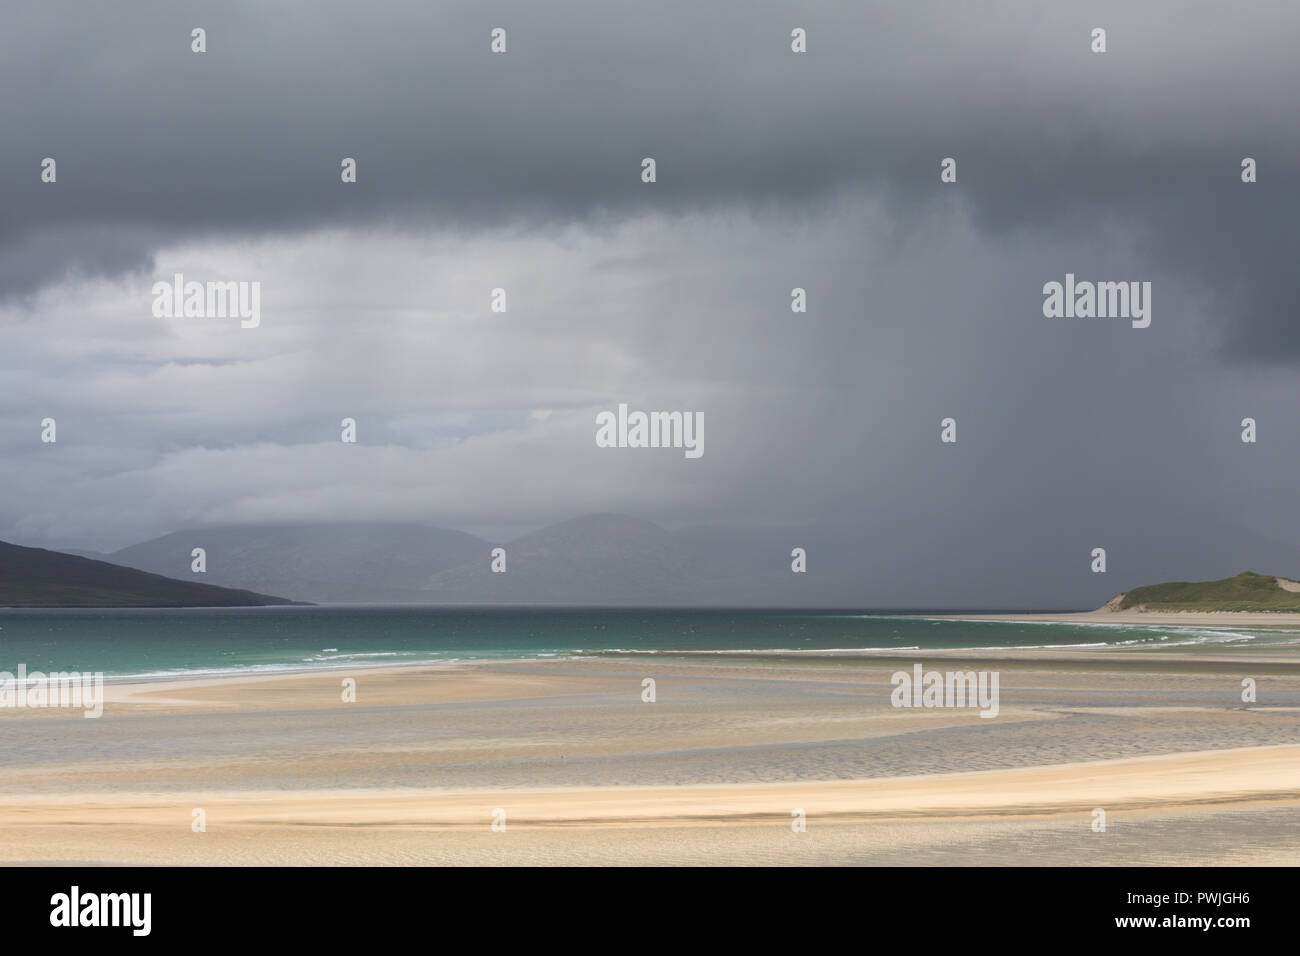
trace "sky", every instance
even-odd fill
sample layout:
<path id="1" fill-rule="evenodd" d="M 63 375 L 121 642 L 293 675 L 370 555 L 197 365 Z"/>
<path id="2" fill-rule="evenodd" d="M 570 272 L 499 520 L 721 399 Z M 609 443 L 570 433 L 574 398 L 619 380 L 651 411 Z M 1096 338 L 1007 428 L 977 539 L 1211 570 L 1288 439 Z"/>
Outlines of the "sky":
<path id="1" fill-rule="evenodd" d="M 1297 214 L 1300 210 L 1298 6 L 1290 2 L 1199 3 L 867 2 L 446 3 L 140 2 L 89 7 L 20 1 L 0 17 L 0 366 L 0 541 L 108 551 L 183 528 L 242 522 L 388 520 L 432 523 L 502 540 L 581 514 L 611 511 L 774 549 L 807 546 L 811 564 L 860 577 L 866 606 L 1092 606 L 1136 584 L 1256 571 L 1300 576 Z M 179 272 L 188 280 L 260 282 L 261 324 L 243 329 L 236 318 L 155 318 L 152 285 Z M 702 413 L 706 452 L 596 447 L 595 415 L 617 407 Z M 1151 282 L 1151 323 L 1043 316 L 1043 285 L 1078 280 Z M 340 442 L 341 419 L 356 419 L 357 443 Z M 1257 160 L 1258 182 L 1241 182 L 1242 158 Z M 340 182 L 342 158 L 356 159 L 357 182 Z M 792 288 L 806 288 L 807 312 L 791 312 Z M 807 30 L 807 53 L 791 52 L 792 29 Z M 940 442 L 940 420 L 952 417 L 958 441 Z M 940 182 L 944 158 L 956 159 L 957 182 Z M 490 310 L 492 289 L 506 289 L 507 312 Z M 1257 421 L 1257 442 L 1241 442 L 1244 417 Z M 1096 547 L 1107 549 L 1107 573 L 1090 570 Z M 41 181 L 43 158 L 56 159 L 57 181 Z M 45 417 L 57 421 L 57 442 L 40 440 Z M 206 53 L 191 51 L 193 28 L 206 30 Z M 642 182 L 643 158 L 656 159 L 656 182 Z M 496 27 L 506 30 L 506 53 L 489 49 Z M 1106 29 L 1106 53 L 1091 51 L 1096 27 Z"/>

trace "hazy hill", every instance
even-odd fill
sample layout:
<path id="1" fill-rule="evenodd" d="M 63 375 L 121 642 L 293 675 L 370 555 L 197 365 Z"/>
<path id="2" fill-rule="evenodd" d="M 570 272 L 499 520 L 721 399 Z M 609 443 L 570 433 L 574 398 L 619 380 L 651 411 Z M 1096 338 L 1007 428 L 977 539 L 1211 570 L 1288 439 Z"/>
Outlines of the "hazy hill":
<path id="1" fill-rule="evenodd" d="M 197 607 L 282 605 L 295 602 L 246 590 L 233 590 L 212 585 L 177 580 L 74 555 L 0 542 L 0 606 L 11 607 Z"/>
<path id="2" fill-rule="evenodd" d="M 789 536 L 701 527 L 670 531 L 650 522 L 620 514 L 591 514 L 550 526 L 505 544 L 507 572 L 491 573 L 489 556 L 433 576 L 426 589 L 426 600 L 436 603 L 527 603 L 665 606 L 848 606 L 861 595 L 862 581 L 851 562 L 836 560 L 837 551 L 831 546 L 812 546 L 814 574 L 792 574 Z M 813 542 L 797 535 L 793 540 L 811 546 Z"/>
<path id="3" fill-rule="evenodd" d="M 862 599 L 865 566 L 855 558 L 861 543 L 815 535 L 700 526 L 672 532 L 650 522 L 620 514 L 594 514 L 567 520 L 505 543 L 506 574 L 491 572 L 493 543 L 461 532 L 427 526 L 380 523 L 228 526 L 177 532 L 111 553 L 106 560 L 184 580 L 193 579 L 191 551 L 198 546 L 206 549 L 206 582 L 230 587 L 257 588 L 316 603 L 367 603 L 784 606 L 850 606 Z M 790 568 L 792 543 L 809 548 L 810 574 L 792 574 Z"/>
<path id="4" fill-rule="evenodd" d="M 1179 611 L 1300 612 L 1300 583 L 1284 578 L 1250 572 L 1244 572 L 1230 578 L 1205 582 L 1173 582 L 1139 587 L 1112 598 L 1101 610 L 1114 611 Z"/>
<path id="5" fill-rule="evenodd" d="M 671 533 L 651 523 L 623 515 L 599 514 L 572 519 L 540 530 L 506 544 L 506 573 L 493 573 L 490 569 L 490 548 L 473 562 L 432 575 L 425 588 L 426 601 L 464 603 L 658 604 L 690 600 L 698 576 L 694 558 L 685 544 Z"/>
<path id="6" fill-rule="evenodd" d="M 288 525 L 238 525 L 181 531 L 112 552 L 108 561 L 180 579 L 198 577 L 191 570 L 193 548 L 202 547 L 206 553 L 205 581 L 228 587 L 263 588 L 311 602 L 416 602 L 429 599 L 421 591 L 436 572 L 477 560 L 485 566 L 492 546 L 471 534 L 428 526 L 385 523 L 344 523 Z"/>

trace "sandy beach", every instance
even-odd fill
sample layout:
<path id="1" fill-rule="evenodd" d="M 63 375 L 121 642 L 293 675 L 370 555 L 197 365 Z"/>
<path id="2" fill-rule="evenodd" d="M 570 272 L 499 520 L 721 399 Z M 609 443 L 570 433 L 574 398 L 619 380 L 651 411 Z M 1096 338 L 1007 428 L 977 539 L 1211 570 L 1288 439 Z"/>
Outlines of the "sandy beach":
<path id="1" fill-rule="evenodd" d="M 1300 661 L 1288 655 L 1023 651 L 978 654 L 934 651 L 899 654 L 623 658 L 487 663 L 110 685 L 103 718 L 88 721 L 75 711 L 10 711 L 0 714 L 0 746 L 13 757 L 0 784 L 0 862 L 42 864 L 886 864 L 1294 864 L 1300 857 Z M 928 669 L 997 670 L 1001 708 L 993 720 L 969 708 L 894 708 L 889 677 L 917 662 Z M 1240 687 L 1247 676 L 1257 682 L 1258 701 L 1243 704 Z M 356 702 L 341 700 L 343 678 L 356 679 Z M 641 700 L 645 677 L 655 678 L 656 701 Z M 1095 810 L 1105 810 L 1105 831 L 1094 830 Z M 194 832 L 195 810 L 202 810 L 203 832 Z"/>
<path id="2" fill-rule="evenodd" d="M 959 620 L 1012 622 L 1017 621 L 1050 623 L 1166 625 L 1200 627 L 1300 628 L 1300 614 L 1291 613 L 1224 611 L 1205 612 L 1185 611 L 1170 612 L 1150 611 L 1116 611 L 1095 610 L 1080 612 L 935 614 L 931 617 Z"/>

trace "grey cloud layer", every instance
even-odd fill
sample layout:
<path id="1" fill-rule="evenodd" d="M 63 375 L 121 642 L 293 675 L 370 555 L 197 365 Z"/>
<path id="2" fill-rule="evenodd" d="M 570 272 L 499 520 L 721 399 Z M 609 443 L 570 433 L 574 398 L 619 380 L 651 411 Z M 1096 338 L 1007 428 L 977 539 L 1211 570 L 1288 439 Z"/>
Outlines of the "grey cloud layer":
<path id="1" fill-rule="evenodd" d="M 91 273 L 146 266 L 160 239 L 225 231 L 285 230 L 390 219 L 463 231 L 510 222 L 609 221 L 647 209 L 693 209 L 727 203 L 800 202 L 867 185 L 894 201 L 903 228 L 934 198 L 938 158 L 958 157 L 961 195 L 981 229 L 994 236 L 1019 229 L 1088 229 L 1097 221 L 1119 217 L 1143 229 L 1142 260 L 1218 289 L 1234 323 L 1221 330 L 1230 351 L 1238 356 L 1294 358 L 1300 342 L 1292 306 L 1298 136 L 1291 109 L 1300 72 L 1291 53 L 1300 9 L 1281 2 L 1243 4 L 1229 17 L 1188 4 L 936 4 L 822 3 L 803 10 L 773 3 L 606 5 L 564 3 L 335 5 L 239 3 L 218 7 L 144 3 L 80 10 L 73 21 L 59 5 L 31 5 L 6 17 L 0 72 L 6 88 L 28 91 L 0 105 L 0 173 L 10 185 L 0 237 L 0 289 L 21 293 L 62 274 L 70 262 Z M 1262 180 L 1243 194 L 1236 169 L 1243 154 L 1260 159 Z M 47 154 L 61 162 L 57 190 L 36 181 L 37 163 Z M 360 161 L 358 187 L 340 189 L 337 163 L 346 154 Z M 639 159 L 655 156 L 662 176 L 652 192 L 637 181 Z M 811 54 L 792 56 L 787 35 L 793 24 L 809 29 Z M 510 30 L 510 53 L 494 57 L 486 41 L 493 25 Z M 1088 30 L 1097 24 L 1109 29 L 1110 53 L 1088 53 Z M 208 29 L 209 53 L 191 54 L 187 34 L 194 24 Z M 61 256 L 32 254 L 58 245 Z"/>
<path id="2" fill-rule="evenodd" d="M 106 548 L 195 524 L 271 519 L 416 518 L 502 538 L 587 511 L 624 511 L 672 525 L 715 523 L 809 545 L 817 566 L 862 580 L 864 601 L 901 606 L 940 592 L 954 603 L 1097 602 L 1139 578 L 1300 569 L 1290 476 L 1300 467 L 1291 367 L 1300 355 L 1293 231 L 1297 210 L 1294 40 L 1300 12 L 1293 4 L 1200 5 L 876 4 L 649 4 L 450 5 L 138 4 L 122 9 L 7 8 L 0 36 L 0 82 L 29 92 L 0 100 L 0 284 L 7 416 L 0 430 L 0 538 Z M 149 317 L 149 283 L 172 272 L 263 280 L 265 323 L 255 333 Z M 706 411 L 707 453 L 698 463 L 594 448 L 592 411 L 621 402 Z M 1043 319 L 1039 289 L 1069 271 L 1092 278 L 1154 281 L 1153 327 Z M 49 413 L 60 419 L 59 447 L 33 446 L 34 424 Z M 1087 575 L 1086 553 L 1099 543 L 1111 547 L 1113 576 Z M 1244 414 L 1261 420 L 1261 445 L 1244 449 L 1235 437 Z M 363 444 L 341 449 L 337 421 L 357 416 Z M 511 52 L 493 57 L 486 46 L 490 27 L 507 27 Z M 509 315 L 487 313 L 486 289 L 509 289 Z M 1111 53 L 1087 53 L 1088 30 L 1107 26 Z M 938 420 L 958 417 L 959 445 L 939 445 Z M 791 26 L 807 27 L 811 54 L 789 53 Z M 809 288 L 810 314 L 790 314 L 789 289 Z M 358 158 L 360 183 L 338 183 L 340 157 Z M 1239 183 L 1243 155 L 1260 159 L 1260 184 Z M 959 159 L 957 186 L 937 182 L 941 157 Z M 59 159 L 59 184 L 37 182 L 43 156 Z M 210 53 L 189 53 L 188 31 L 205 26 Z M 640 184 L 639 160 L 657 158 L 660 182 Z"/>

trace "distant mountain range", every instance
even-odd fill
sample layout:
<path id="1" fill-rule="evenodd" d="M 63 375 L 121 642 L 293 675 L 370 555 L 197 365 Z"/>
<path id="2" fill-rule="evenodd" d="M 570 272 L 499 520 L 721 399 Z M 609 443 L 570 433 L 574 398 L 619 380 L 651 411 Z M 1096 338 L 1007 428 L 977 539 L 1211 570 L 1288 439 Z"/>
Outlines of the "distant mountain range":
<path id="1" fill-rule="evenodd" d="M 186 581 L 196 579 L 226 587 L 270 592 L 313 603 L 530 604 L 806 606 L 849 600 L 860 584 L 830 573 L 839 564 L 819 555 L 821 575 L 791 573 L 789 547 L 761 544 L 698 527 L 673 533 L 647 521 L 619 514 L 594 514 L 566 521 L 500 544 L 458 531 L 410 524 L 368 523 L 222 526 L 177 532 L 106 554 L 80 552 L 116 564 Z M 206 573 L 191 572 L 192 551 L 199 546 L 206 551 Z M 492 552 L 495 547 L 505 548 L 505 574 L 491 571 Z"/>
<path id="2" fill-rule="evenodd" d="M 843 535 L 702 526 L 673 531 L 624 514 L 594 514 L 567 520 L 506 542 L 493 542 L 457 530 L 400 523 L 338 523 L 227 525 L 181 531 L 108 553 L 64 553 L 0 544 L 0 606 L 222 606 L 309 603 L 772 607 L 807 608 L 881 606 L 871 600 L 874 576 L 885 573 L 891 555 L 864 549 L 858 537 Z M 1268 610 L 1300 612 L 1300 585 L 1286 579 L 1247 572 L 1221 581 L 1171 583 L 1137 588 L 1111 599 L 1102 610 Z M 790 548 L 807 544 L 809 574 L 792 573 Z M 205 549 L 206 571 L 191 571 L 194 548 Z M 505 573 L 493 573 L 493 551 L 504 549 Z"/>
<path id="3" fill-rule="evenodd" d="M 1243 571 L 1234 577 L 1206 582 L 1171 582 L 1139 587 L 1116 596 L 1099 610 L 1115 612 L 1277 612 L 1300 613 L 1300 582 L 1280 577 Z"/>
<path id="4" fill-rule="evenodd" d="M 295 603 L 290 600 L 245 590 L 234 590 L 205 583 L 178 580 L 76 555 L 0 542 L 0 607 L 210 607 L 281 605 Z"/>
<path id="5" fill-rule="evenodd" d="M 125 566 L 182 579 L 198 578 L 227 587 L 268 590 L 312 603 L 405 603 L 434 600 L 423 591 L 436 573 L 477 561 L 486 573 L 490 544 L 470 534 L 426 526 L 400 524 L 344 523 L 289 525 L 237 525 L 176 532 L 114 552 L 103 559 Z M 192 550 L 201 546 L 206 552 L 206 572 L 201 576 L 191 571 Z"/>

